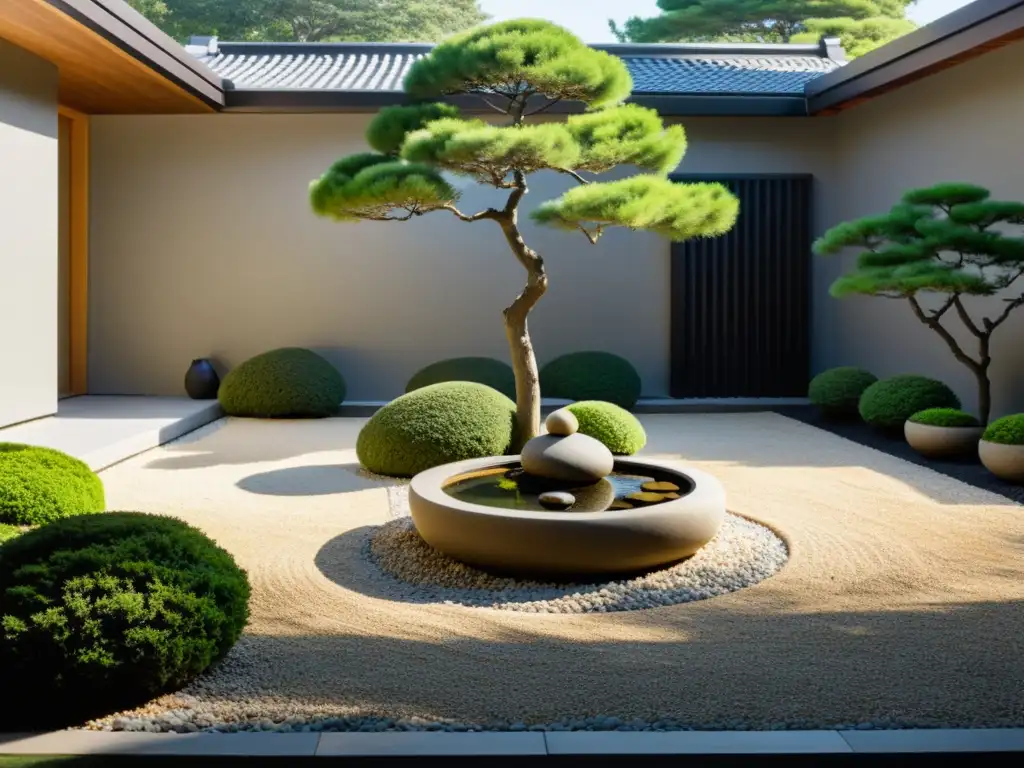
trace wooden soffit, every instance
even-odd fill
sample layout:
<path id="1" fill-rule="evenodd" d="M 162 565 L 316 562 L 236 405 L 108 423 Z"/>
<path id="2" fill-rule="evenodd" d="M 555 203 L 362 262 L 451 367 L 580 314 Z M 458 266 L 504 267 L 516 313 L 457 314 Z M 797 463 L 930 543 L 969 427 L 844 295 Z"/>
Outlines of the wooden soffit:
<path id="1" fill-rule="evenodd" d="M 87 114 L 163 114 L 212 112 L 223 104 L 223 87 L 221 79 L 121 0 L 0 0 L 0 37 L 55 64 L 59 70 L 59 97 L 61 103 Z"/>

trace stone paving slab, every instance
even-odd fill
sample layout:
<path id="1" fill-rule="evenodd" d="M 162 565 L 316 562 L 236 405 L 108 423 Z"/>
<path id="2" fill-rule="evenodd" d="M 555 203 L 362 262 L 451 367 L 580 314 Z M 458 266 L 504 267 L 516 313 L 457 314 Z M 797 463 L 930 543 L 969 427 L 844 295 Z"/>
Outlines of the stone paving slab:
<path id="1" fill-rule="evenodd" d="M 676 732 L 547 732 L 545 736 L 549 755 L 689 754 L 823 754 L 850 753 L 854 749 L 835 731 L 728 731 L 722 732 L 700 731 L 680 731 Z"/>
<path id="2" fill-rule="evenodd" d="M 227 734 L 205 733 L 183 734 L 121 732 L 99 732 L 68 730 L 41 734 L 0 736 L 0 754 L 39 755 L 193 755 L 216 756 L 289 756 L 315 756 L 320 735 L 315 733 L 282 734 L 276 733 L 241 733 Z"/>
<path id="3" fill-rule="evenodd" d="M 515 733 L 496 732 L 476 733 L 414 732 L 395 733 L 328 733 L 322 734 L 316 756 L 342 756 L 357 757 L 380 756 L 492 756 L 523 755 L 542 756 L 547 754 L 544 734 L 539 732 Z"/>
<path id="4" fill-rule="evenodd" d="M 842 738 L 858 753 L 934 753 L 957 752 L 1024 752 L 1024 729 L 928 729 L 861 731 L 841 731 Z"/>

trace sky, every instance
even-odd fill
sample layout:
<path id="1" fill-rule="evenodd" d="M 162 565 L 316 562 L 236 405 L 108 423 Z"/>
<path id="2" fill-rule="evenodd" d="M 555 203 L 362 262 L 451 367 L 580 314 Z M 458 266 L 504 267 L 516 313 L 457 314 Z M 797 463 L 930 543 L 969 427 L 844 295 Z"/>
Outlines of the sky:
<path id="1" fill-rule="evenodd" d="M 586 42 L 615 42 L 614 37 L 609 30 L 607 20 L 612 18 L 620 22 L 633 15 L 646 16 L 656 15 L 658 10 L 655 0 L 481 0 L 481 7 L 496 21 L 522 17 L 544 18 L 569 28 Z M 909 17 L 923 25 L 967 4 L 970 0 L 919 0 L 909 7 Z"/>

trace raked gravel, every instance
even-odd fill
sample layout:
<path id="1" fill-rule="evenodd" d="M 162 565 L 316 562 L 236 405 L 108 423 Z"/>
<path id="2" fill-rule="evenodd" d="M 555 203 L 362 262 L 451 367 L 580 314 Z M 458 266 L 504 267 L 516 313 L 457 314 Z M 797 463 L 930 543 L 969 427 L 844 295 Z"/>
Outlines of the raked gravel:
<path id="1" fill-rule="evenodd" d="M 391 521 L 367 537 L 363 553 L 390 578 L 386 590 L 392 598 L 417 603 L 440 603 L 535 613 L 578 613 L 627 611 L 655 608 L 711 598 L 754 585 L 777 572 L 787 560 L 785 543 L 766 527 L 730 513 L 716 537 L 693 556 L 677 564 L 633 578 L 595 583 L 549 583 L 493 575 L 445 556 L 424 542 L 407 516 Z"/>

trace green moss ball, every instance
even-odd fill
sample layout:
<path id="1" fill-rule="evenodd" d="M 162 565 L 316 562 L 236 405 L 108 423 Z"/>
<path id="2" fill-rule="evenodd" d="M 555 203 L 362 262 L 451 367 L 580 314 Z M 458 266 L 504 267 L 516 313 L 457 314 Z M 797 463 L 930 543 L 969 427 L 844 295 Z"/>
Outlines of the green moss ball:
<path id="1" fill-rule="evenodd" d="M 912 422 L 925 425 L 941 427 L 976 427 L 980 425 L 977 418 L 963 411 L 952 408 L 932 408 L 915 413 L 908 420 Z"/>
<path id="2" fill-rule="evenodd" d="M 984 433 L 982 439 L 988 442 L 1010 445 L 1024 445 L 1024 414 L 1013 414 L 998 419 L 990 423 Z"/>
<path id="3" fill-rule="evenodd" d="M 809 384 L 808 397 L 811 403 L 819 408 L 823 415 L 833 418 L 848 418 L 857 416 L 859 400 L 864 391 L 878 380 L 875 375 L 861 368 L 850 366 L 828 369 L 814 377 Z"/>
<path id="4" fill-rule="evenodd" d="M 579 423 L 579 432 L 599 440 L 615 455 L 633 455 L 643 448 L 646 443 L 646 434 L 639 420 L 628 411 L 612 403 L 599 401 L 579 401 L 567 407 L 576 417 Z"/>
<path id="5" fill-rule="evenodd" d="M 19 692 L 19 707 L 45 701 L 45 710 L 37 716 L 73 717 L 141 704 L 156 695 L 183 687 L 229 651 L 247 623 L 250 589 L 246 574 L 228 554 L 200 531 L 174 518 L 131 512 L 112 512 L 58 520 L 5 543 L 0 552 L 0 688 Z"/>
<path id="6" fill-rule="evenodd" d="M 944 383 L 924 376 L 905 374 L 878 381 L 867 388 L 862 395 L 859 404 L 859 413 L 865 422 L 883 430 L 901 430 L 907 419 L 921 411 L 934 408 L 948 408 L 959 409 L 962 405 L 955 393 Z"/>
<path id="7" fill-rule="evenodd" d="M 541 390 L 545 397 L 570 399 L 579 401 L 594 400 L 609 402 L 627 409 L 633 408 L 640 396 L 642 383 L 639 374 L 629 361 L 617 355 L 601 351 L 583 351 L 564 355 L 549 362 L 540 371 Z"/>
<path id="8" fill-rule="evenodd" d="M 218 392 L 218 399 L 226 414 L 233 416 L 264 418 L 320 418 L 335 414 L 346 395 L 346 384 L 338 370 L 323 357 L 308 349 L 292 347 L 273 350 L 251 358 L 230 371 L 223 380 Z"/>
<path id="9" fill-rule="evenodd" d="M 17 525 L 39 525 L 61 518 L 104 511 L 105 497 L 102 481 L 84 462 L 54 449 L 17 443 L 0 443 L 0 522 Z"/>
<path id="10" fill-rule="evenodd" d="M 448 382 L 427 386 L 401 396 L 378 410 L 362 429 L 357 440 L 356 451 L 360 462 L 365 469 L 378 474 L 399 477 L 409 477 L 429 468 L 460 460 L 507 454 L 513 441 L 516 407 L 510 399 L 490 387 L 475 382 Z"/>
<path id="11" fill-rule="evenodd" d="M 416 373 L 409 381 L 405 389 L 406 393 L 434 384 L 455 381 L 468 381 L 486 385 L 511 398 L 515 398 L 515 380 L 513 370 L 509 364 L 495 359 L 483 357 L 462 357 L 439 361 L 427 366 Z"/>

